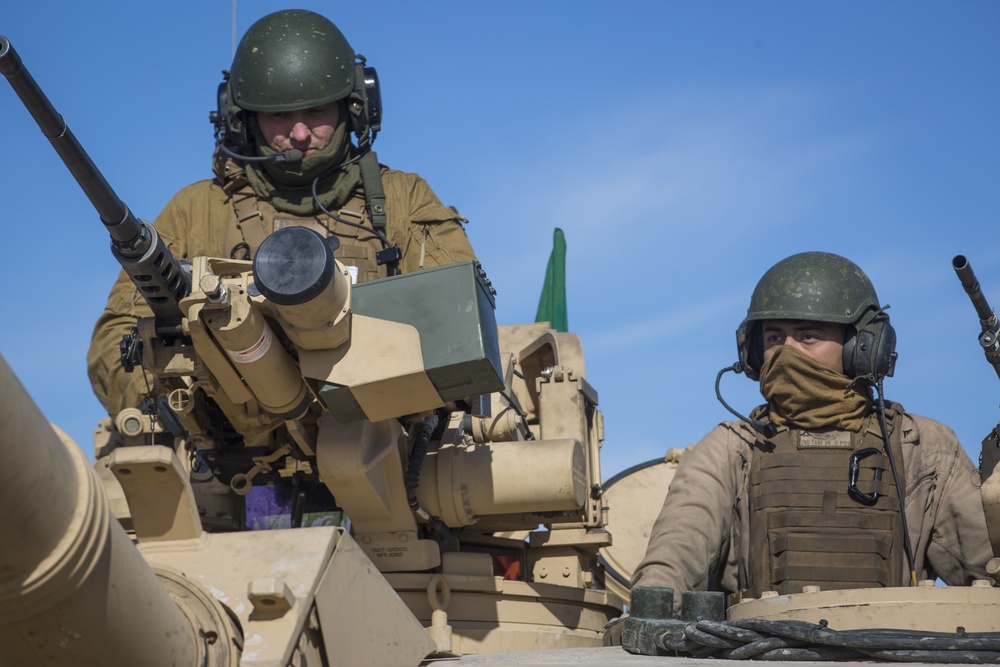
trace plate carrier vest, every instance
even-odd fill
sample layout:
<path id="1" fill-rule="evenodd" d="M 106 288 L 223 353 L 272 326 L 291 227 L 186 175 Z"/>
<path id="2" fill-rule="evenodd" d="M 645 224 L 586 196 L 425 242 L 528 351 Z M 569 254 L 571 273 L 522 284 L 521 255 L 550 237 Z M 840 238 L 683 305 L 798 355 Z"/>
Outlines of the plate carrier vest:
<path id="1" fill-rule="evenodd" d="M 784 594 L 800 593 L 805 585 L 815 585 L 825 590 L 905 585 L 905 574 L 902 520 L 896 487 L 875 413 L 866 418 L 865 426 L 859 433 L 831 430 L 804 431 L 780 426 L 776 435 L 765 441 L 762 435 L 754 445 L 750 474 L 750 548 L 748 593 L 758 598 L 764 590 Z M 886 416 L 890 444 L 900 480 L 903 484 L 901 437 L 902 407 L 886 402 Z M 869 447 L 879 451 L 859 459 L 856 490 L 866 495 L 879 494 L 875 503 L 869 506 L 848 494 L 852 454 Z"/>

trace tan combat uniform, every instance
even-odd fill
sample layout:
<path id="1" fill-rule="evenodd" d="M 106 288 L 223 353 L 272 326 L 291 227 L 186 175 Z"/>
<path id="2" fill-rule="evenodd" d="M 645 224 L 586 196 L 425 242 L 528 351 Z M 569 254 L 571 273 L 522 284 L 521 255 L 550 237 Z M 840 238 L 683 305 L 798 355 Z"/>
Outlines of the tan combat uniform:
<path id="1" fill-rule="evenodd" d="M 648 548 L 633 577 L 632 585 L 670 586 L 676 590 L 715 590 L 735 594 L 747 587 L 747 573 L 752 571 L 751 559 L 769 557 L 751 551 L 749 494 L 757 434 L 744 422 L 725 422 L 715 427 L 697 445 L 685 453 L 651 533 Z M 992 555 L 981 502 L 978 473 L 950 428 L 933 420 L 903 412 L 901 444 L 906 495 L 905 509 L 918 579 L 940 578 L 949 585 L 965 585 L 974 579 L 987 577 L 983 568 Z"/>
<path id="2" fill-rule="evenodd" d="M 229 194 L 217 180 L 203 180 L 182 189 L 168 203 L 155 221 L 157 231 L 178 260 L 201 256 L 242 258 L 244 249 L 253 255 L 261 241 L 276 228 L 288 225 L 304 225 L 339 237 L 342 245 L 334 255 L 345 265 L 356 267 L 358 281 L 385 276 L 385 267 L 375 265 L 374 253 L 383 247 L 374 235 L 336 222 L 325 216 L 305 218 L 279 212 L 265 202 L 249 196 L 251 190 L 242 182 L 229 181 Z M 388 239 L 403 251 L 398 270 L 405 272 L 475 259 L 474 252 L 454 211 L 443 205 L 425 181 L 415 174 L 383 169 L 382 179 L 386 197 L 387 227 L 385 232 Z M 95 326 L 88 355 L 88 372 L 96 395 L 111 415 L 138 402 L 148 392 L 144 376 L 139 370 L 127 375 L 120 365 L 119 343 L 139 318 L 152 314 L 123 271 L 113 286 L 105 309 Z M 372 227 L 365 208 L 363 194 L 360 190 L 342 208 L 331 213 L 346 220 Z M 248 245 L 231 255 L 235 246 L 242 241 Z"/>

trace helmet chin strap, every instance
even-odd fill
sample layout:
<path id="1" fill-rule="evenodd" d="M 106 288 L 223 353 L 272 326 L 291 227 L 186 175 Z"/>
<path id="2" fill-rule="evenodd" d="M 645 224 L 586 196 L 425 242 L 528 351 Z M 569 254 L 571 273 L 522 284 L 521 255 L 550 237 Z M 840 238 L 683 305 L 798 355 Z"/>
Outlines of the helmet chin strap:
<path id="1" fill-rule="evenodd" d="M 377 132 L 370 124 L 368 102 L 365 90 L 364 59 L 356 65 L 357 73 L 354 92 L 347 99 L 346 108 L 350 116 L 353 131 L 356 137 L 360 156 L 360 168 L 367 209 L 374 228 L 384 235 L 387 223 L 385 207 L 386 200 L 381 177 L 381 170 L 375 153 L 372 148 Z"/>

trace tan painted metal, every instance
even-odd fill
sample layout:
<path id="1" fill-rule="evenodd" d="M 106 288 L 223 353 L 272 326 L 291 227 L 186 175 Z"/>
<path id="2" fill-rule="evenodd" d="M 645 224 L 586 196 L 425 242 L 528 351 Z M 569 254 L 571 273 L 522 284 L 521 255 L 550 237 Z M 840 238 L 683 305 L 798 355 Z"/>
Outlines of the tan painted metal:
<path id="1" fill-rule="evenodd" d="M 1000 558 L 1000 469 L 998 469 L 982 484 L 981 495 L 994 556 Z"/>
<path id="2" fill-rule="evenodd" d="M 472 524 L 482 515 L 569 510 L 576 510 L 583 506 L 588 492 L 582 447 L 576 439 L 511 442 L 444 446 L 427 457 L 424 477 L 417 497 L 430 514 L 439 515 L 449 526 L 464 526 Z"/>
<path id="3" fill-rule="evenodd" d="M 369 420 L 378 421 L 440 407 L 444 404 L 424 369 L 419 334 L 412 325 L 351 314 L 351 342 L 337 348 L 326 350 L 301 350 L 299 356 L 302 374 L 307 378 L 325 381 L 351 388 L 354 396 Z"/>
<path id="4" fill-rule="evenodd" d="M 190 319 L 195 313 L 226 353 L 234 367 L 263 409 L 273 414 L 284 414 L 299 406 L 305 398 L 306 387 L 295 362 L 250 296 L 249 291 L 250 274 L 243 273 L 232 276 L 214 273 L 223 269 L 210 262 L 195 266 L 211 269 L 200 275 L 193 273 L 192 278 L 202 289 L 183 299 Z"/>
<path id="5" fill-rule="evenodd" d="M 317 666 L 325 663 L 309 660 L 310 644 L 332 667 L 360 665 L 395 665 L 415 667 L 426 654 L 434 650 L 434 644 L 345 530 L 333 526 L 296 529 L 213 534 L 205 533 L 197 540 L 139 544 L 140 553 L 155 566 L 182 570 L 190 578 L 203 583 L 238 618 L 245 639 L 240 667 L 282 667 L 287 664 Z"/>
<path id="6" fill-rule="evenodd" d="M 95 449 L 100 480 L 75 446 L 52 430 L 0 358 L 0 488 L 6 509 L 0 532 L 0 665 L 290 666 L 415 665 L 429 652 L 567 649 L 566 657 L 498 658 L 507 664 L 649 664 L 649 660 L 611 651 L 573 651 L 599 643 L 605 621 L 620 612 L 622 600 L 601 585 L 597 551 L 610 547 L 608 496 L 602 493 L 599 452 L 605 434 L 596 390 L 588 383 L 580 339 L 540 323 L 499 328 L 504 392 L 442 399 L 425 371 L 416 327 L 352 314 L 349 283 L 340 264 L 325 292 L 304 306 L 278 307 L 251 289 L 251 263 L 202 257 L 192 259 L 192 287 L 179 312 L 150 302 L 164 321 L 143 317 L 137 326 L 152 396 L 167 399 L 185 434 L 129 410 L 99 427 Z M 257 474 L 315 484 L 315 472 L 348 512 L 363 549 L 340 527 L 244 532 L 242 495 Z M 883 606 L 904 608 L 929 601 L 936 615 L 954 605 L 948 622 L 980 630 L 976 617 L 996 618 L 996 591 L 979 585 L 966 589 L 906 589 L 896 597 L 847 607 L 846 617 L 891 626 Z M 59 151 L 102 215 L 132 229 L 137 220 L 103 201 L 116 198 L 65 126 Z M 44 131 L 58 116 L 3 39 L 4 72 Z M 828 617 L 858 590 L 759 599 L 757 612 L 808 607 Z M 433 441 L 415 447 L 417 425 L 434 409 L 445 422 Z M 992 529 L 999 525 L 1000 477 L 985 485 L 983 497 Z M 367 420 L 347 425 L 317 415 L 340 401 L 347 404 L 340 417 L 357 418 L 354 400 Z M 432 472 L 420 480 L 411 455 L 428 443 Z M 135 543 L 111 517 L 112 506 Z M 228 424 L 205 424 L 218 416 L 217 406 Z M 152 226 L 134 226 L 155 240 Z M 169 261 L 163 279 L 180 266 Z M 228 470 L 213 465 L 224 454 Z M 490 348 L 489 372 L 498 371 Z M 312 391 L 331 397 L 322 405 Z"/>
<path id="7" fill-rule="evenodd" d="M 418 664 L 424 657 L 436 650 L 436 643 L 405 605 L 399 604 L 400 598 L 383 576 L 373 569 L 368 558 L 346 534 L 342 534 L 330 565 L 324 575 L 316 596 L 318 613 L 326 646 L 330 648 L 330 663 L 332 667 L 405 667 Z"/>
<path id="8" fill-rule="evenodd" d="M 0 486 L 8 502 L 4 520 L 0 526 L 0 629 L 3 663 L 25 667 L 36 665 L 71 665 L 78 667 L 105 665 L 235 665 L 236 652 L 227 623 L 211 629 L 222 644 L 209 648 L 186 612 L 158 579 L 111 516 L 107 500 L 88 461 L 78 447 L 55 433 L 17 380 L 4 359 L 0 358 Z"/>
<path id="9" fill-rule="evenodd" d="M 971 586 L 934 586 L 934 581 L 923 581 L 917 587 L 820 591 L 816 590 L 790 595 L 765 594 L 761 598 L 738 603 L 727 610 L 727 619 L 758 618 L 772 620 L 799 620 L 817 623 L 824 619 L 833 630 L 846 630 L 866 628 L 887 628 L 954 633 L 959 626 L 970 632 L 1000 632 L 1000 588 L 992 588 L 987 581 L 976 582 Z"/>
<path id="10" fill-rule="evenodd" d="M 389 582 L 424 626 L 431 626 L 433 611 L 444 611 L 450 628 L 453 651 L 460 653 L 497 653 L 593 646 L 601 645 L 604 626 L 608 619 L 607 606 L 622 602 L 605 591 L 539 583 L 503 580 L 497 577 L 450 574 L 397 573 L 385 575 Z M 435 576 L 447 582 L 449 593 L 447 597 L 441 594 Z"/>
<path id="11" fill-rule="evenodd" d="M 348 341 L 350 334 L 350 326 L 351 280 L 348 272 L 340 262 L 336 262 L 336 268 L 329 283 L 318 295 L 307 303 L 290 306 L 269 303 L 281 328 L 293 343 L 300 348 L 310 350 L 336 348 Z"/>
<path id="12" fill-rule="evenodd" d="M 662 460 L 648 462 L 616 476 L 605 485 L 604 497 L 609 507 L 609 530 L 614 536 L 613 543 L 601 549 L 601 554 L 609 569 L 606 585 L 618 595 L 627 599 L 629 594 L 629 582 L 635 570 L 645 553 L 653 524 L 660 511 L 669 486 L 685 450 L 671 448 Z"/>
<path id="13" fill-rule="evenodd" d="M 317 460 L 320 476 L 350 517 L 359 543 L 382 572 L 429 569 L 440 565 L 440 550 L 434 541 L 417 539 L 417 523 L 408 503 L 404 486 L 401 452 L 405 433 L 395 420 L 376 422 L 360 421 L 342 424 L 330 415 L 325 415 L 322 421 L 317 453 Z"/>
<path id="14" fill-rule="evenodd" d="M 113 450 L 107 462 L 107 467 L 116 477 L 128 501 L 132 526 L 137 539 L 144 542 L 193 539 L 201 536 L 202 528 L 199 512 L 188 474 L 172 449 L 162 446 L 155 445 L 146 447 L 124 447 Z"/>

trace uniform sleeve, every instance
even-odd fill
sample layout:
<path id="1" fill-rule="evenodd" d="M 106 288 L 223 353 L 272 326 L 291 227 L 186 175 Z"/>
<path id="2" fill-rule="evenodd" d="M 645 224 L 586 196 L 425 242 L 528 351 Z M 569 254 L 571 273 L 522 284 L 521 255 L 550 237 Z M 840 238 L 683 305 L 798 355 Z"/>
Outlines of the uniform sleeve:
<path id="1" fill-rule="evenodd" d="M 151 387 L 152 378 L 138 367 L 131 373 L 126 373 L 120 362 L 120 344 L 124 335 L 128 334 L 139 318 L 151 316 L 152 312 L 125 273 L 121 271 L 111 289 L 106 306 L 95 325 L 87 357 L 88 372 L 94 393 L 112 417 L 126 407 L 135 406 Z M 182 190 L 166 206 L 157 218 L 154 226 L 177 259 L 187 257 L 190 222 L 188 208 L 185 204 L 189 194 Z"/>
<path id="2" fill-rule="evenodd" d="M 969 585 L 973 579 L 986 579 L 985 566 L 993 555 L 981 500 L 979 473 L 966 453 L 952 430 L 943 424 L 924 418 L 917 418 L 921 445 L 935 452 L 939 498 L 933 509 L 930 540 L 925 555 L 932 572 L 949 585 Z"/>
<path id="3" fill-rule="evenodd" d="M 415 174 L 389 170 L 384 175 L 387 211 L 391 240 L 401 248 L 403 255 L 400 268 L 403 273 L 427 268 L 476 259 L 475 255 L 464 229 L 455 212 L 442 204 L 425 180 Z"/>
<path id="4" fill-rule="evenodd" d="M 646 553 L 633 576 L 632 585 L 668 586 L 675 590 L 675 607 L 679 608 L 682 591 L 715 589 L 727 565 L 734 520 L 738 514 L 738 503 L 743 483 L 745 466 L 740 449 L 741 441 L 730 425 L 722 424 L 711 431 L 695 446 L 686 452 L 671 483 L 661 511 L 652 528 Z"/>

